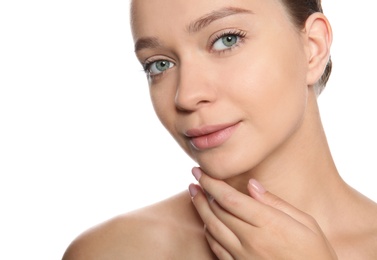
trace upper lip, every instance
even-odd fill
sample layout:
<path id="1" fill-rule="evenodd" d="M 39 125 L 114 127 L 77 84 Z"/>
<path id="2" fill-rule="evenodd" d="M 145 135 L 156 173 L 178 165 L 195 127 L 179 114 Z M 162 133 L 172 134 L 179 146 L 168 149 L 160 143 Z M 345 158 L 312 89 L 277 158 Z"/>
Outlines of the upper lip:
<path id="1" fill-rule="evenodd" d="M 228 123 L 212 125 L 208 125 L 196 128 L 194 128 L 190 129 L 185 132 L 185 136 L 192 138 L 206 135 L 217 132 L 237 124 L 239 122 L 233 123 L 235 122 L 231 123 Z"/>

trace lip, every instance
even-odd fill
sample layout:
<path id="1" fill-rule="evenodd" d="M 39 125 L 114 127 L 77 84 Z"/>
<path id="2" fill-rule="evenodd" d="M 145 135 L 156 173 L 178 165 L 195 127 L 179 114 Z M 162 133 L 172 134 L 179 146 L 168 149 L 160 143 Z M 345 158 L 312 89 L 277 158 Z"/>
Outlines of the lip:
<path id="1" fill-rule="evenodd" d="M 226 142 L 232 135 L 238 126 L 240 122 L 230 123 L 225 124 L 213 125 L 204 126 L 199 128 L 195 128 L 188 130 L 185 134 L 190 140 L 191 145 L 198 150 L 203 150 L 217 147 Z"/>

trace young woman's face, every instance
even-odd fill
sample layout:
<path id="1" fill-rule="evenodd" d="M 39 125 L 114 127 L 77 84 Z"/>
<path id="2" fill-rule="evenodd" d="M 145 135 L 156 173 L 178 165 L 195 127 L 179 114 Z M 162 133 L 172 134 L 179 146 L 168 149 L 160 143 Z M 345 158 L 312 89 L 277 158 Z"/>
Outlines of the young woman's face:
<path id="1" fill-rule="evenodd" d="M 132 26 L 137 56 L 147 71 L 150 87 L 151 98 L 156 112 L 162 123 L 186 152 L 209 174 L 216 178 L 225 179 L 248 171 L 269 157 L 291 138 L 300 126 L 306 108 L 308 88 L 306 82 L 306 74 L 308 69 L 306 53 L 301 35 L 290 21 L 284 8 L 278 0 L 215 0 L 211 1 L 195 0 L 133 0 Z"/>

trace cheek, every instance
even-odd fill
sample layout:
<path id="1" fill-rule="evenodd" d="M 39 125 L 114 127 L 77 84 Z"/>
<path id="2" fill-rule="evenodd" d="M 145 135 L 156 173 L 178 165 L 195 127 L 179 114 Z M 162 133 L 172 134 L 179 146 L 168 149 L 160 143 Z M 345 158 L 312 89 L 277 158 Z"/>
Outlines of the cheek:
<path id="1" fill-rule="evenodd" d="M 248 112 L 252 111 L 257 116 L 262 116 L 266 118 L 275 114 L 278 116 L 285 112 L 290 112 L 294 113 L 298 108 L 302 109 L 305 105 L 307 92 L 306 79 L 305 55 L 297 41 L 293 40 L 289 42 L 281 43 L 278 48 L 275 44 L 260 46 L 256 45 L 249 51 L 250 55 L 244 55 L 236 62 L 232 66 L 231 73 L 222 72 L 222 81 L 234 87 L 227 89 L 227 94 L 239 99 L 238 103 L 242 105 Z M 292 48 L 295 44 L 298 48 Z"/>
<path id="2" fill-rule="evenodd" d="M 207 156 L 203 156 L 199 158 L 201 165 L 216 177 L 221 178 L 227 178 L 248 171 L 263 161 L 280 148 L 285 143 L 289 141 L 293 135 L 300 127 L 303 121 L 305 115 L 307 100 L 307 90 L 303 80 L 294 73 L 284 70 L 277 71 L 277 68 L 272 67 L 270 62 L 267 62 L 266 67 L 259 62 L 258 66 L 252 66 L 241 68 L 228 74 L 229 77 L 222 77 L 225 91 L 227 107 L 235 108 L 227 110 L 235 112 L 231 115 L 242 117 L 243 125 L 235 139 L 227 148 Z M 296 75 L 296 79 L 292 81 L 293 75 Z M 272 74 L 270 69 L 276 69 Z"/>
<path id="3" fill-rule="evenodd" d="M 158 85 L 150 87 L 150 95 L 153 107 L 158 118 L 165 128 L 166 128 L 171 134 L 174 128 L 175 110 L 173 99 L 174 100 L 173 92 L 168 90 L 173 88 L 165 84 L 160 86 Z"/>
<path id="4" fill-rule="evenodd" d="M 183 137 L 177 130 L 179 127 L 178 123 L 180 122 L 176 108 L 174 100 L 175 100 L 176 87 L 175 86 L 174 79 L 169 78 L 169 79 L 164 80 L 163 84 L 150 87 L 150 94 L 153 107 L 158 118 L 162 124 L 165 128 L 182 148 L 190 157 L 193 157 L 188 146 Z"/>
<path id="5" fill-rule="evenodd" d="M 254 58 L 248 58 L 244 57 L 233 64 L 231 64 L 233 69 L 227 73 L 223 71 L 221 80 L 223 84 L 224 93 L 233 105 L 238 107 L 240 112 L 244 117 L 249 127 L 247 128 L 253 133 L 248 135 L 245 133 L 244 140 L 250 140 L 250 147 L 255 147 L 256 142 L 261 144 L 259 151 L 269 153 L 292 135 L 292 133 L 298 129 L 305 115 L 307 102 L 308 90 L 306 85 L 305 70 L 305 58 L 300 50 L 293 52 L 291 46 L 284 48 L 282 45 L 280 49 L 275 46 L 267 46 L 267 48 L 258 48 L 259 52 L 249 56 Z"/>

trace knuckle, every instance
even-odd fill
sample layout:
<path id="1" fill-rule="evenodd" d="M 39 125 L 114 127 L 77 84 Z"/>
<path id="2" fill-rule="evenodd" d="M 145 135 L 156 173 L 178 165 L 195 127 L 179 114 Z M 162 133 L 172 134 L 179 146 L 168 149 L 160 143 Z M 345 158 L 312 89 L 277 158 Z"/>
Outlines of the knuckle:
<path id="1" fill-rule="evenodd" d="M 273 207 L 279 209 L 281 209 L 285 207 L 285 203 L 287 203 L 279 198 L 279 197 L 272 195 L 270 198 L 269 204 Z"/>
<path id="2" fill-rule="evenodd" d="M 217 234 L 221 233 L 221 227 L 219 221 L 215 220 L 217 219 L 211 218 L 209 219 L 208 219 L 205 225 L 206 225 L 205 227 L 207 231 L 211 234 Z"/>
<path id="3" fill-rule="evenodd" d="M 307 221 L 313 225 L 318 225 L 316 219 L 312 216 L 308 214 L 306 214 L 306 217 Z"/>
<path id="4" fill-rule="evenodd" d="M 239 205 L 239 201 L 234 193 L 229 191 L 225 191 L 221 196 L 221 202 L 226 205 L 228 206 L 235 207 Z"/>
<path id="5" fill-rule="evenodd" d="M 320 228 L 320 227 L 316 219 L 312 216 L 308 214 L 307 213 L 306 221 L 307 219 L 307 224 L 310 228 L 311 226 L 311 229 L 315 230 L 319 230 Z"/>

